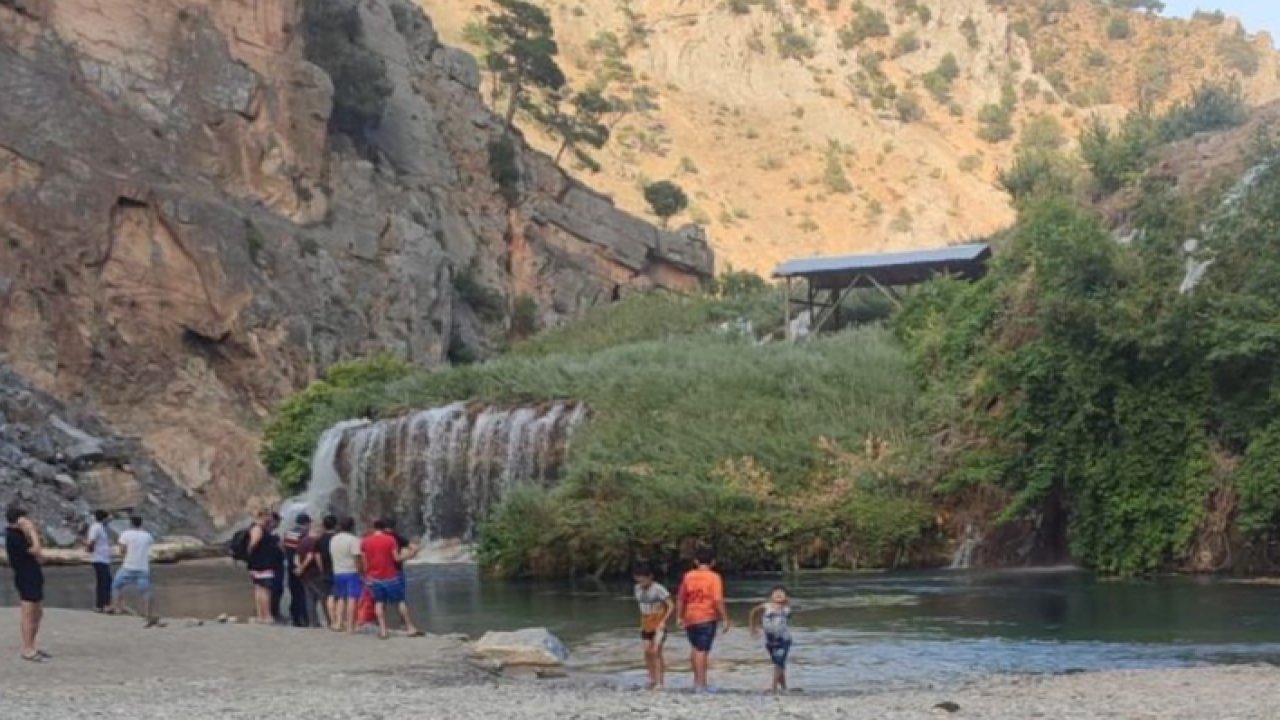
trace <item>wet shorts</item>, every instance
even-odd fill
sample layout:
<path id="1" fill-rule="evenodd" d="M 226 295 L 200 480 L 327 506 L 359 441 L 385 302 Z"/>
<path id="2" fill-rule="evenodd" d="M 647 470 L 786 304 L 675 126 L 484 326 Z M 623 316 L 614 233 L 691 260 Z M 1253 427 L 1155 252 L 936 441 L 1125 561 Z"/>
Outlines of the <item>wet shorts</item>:
<path id="1" fill-rule="evenodd" d="M 713 644 L 717 629 L 717 622 L 707 622 L 685 627 L 687 637 L 690 644 L 695 651 L 702 652 L 710 652 Z"/>
<path id="2" fill-rule="evenodd" d="M 363 584 L 358 573 L 347 573 L 345 574 L 335 574 L 333 584 L 333 597 L 339 600 L 359 600 L 363 592 Z"/>
<path id="3" fill-rule="evenodd" d="M 275 572 L 272 570 L 252 570 L 249 572 L 252 583 L 256 586 L 271 589 L 274 584 Z"/>
<path id="4" fill-rule="evenodd" d="M 151 588 L 150 575 L 148 571 L 126 569 L 122 568 L 116 573 L 112 583 L 112 591 L 114 595 L 119 595 L 124 589 L 135 586 L 140 593 L 149 593 Z"/>
<path id="5" fill-rule="evenodd" d="M 641 630 L 641 639 L 645 641 L 653 641 L 660 646 L 664 644 L 666 637 L 666 629 L 660 629 L 653 631 Z"/>
<path id="6" fill-rule="evenodd" d="M 398 604 L 405 601 L 406 591 L 406 585 L 402 578 L 397 578 L 390 580 L 376 580 L 370 581 L 370 590 L 375 603 L 386 604 Z"/>
<path id="7" fill-rule="evenodd" d="M 21 602 L 32 603 L 41 603 L 43 599 L 43 574 L 38 568 L 33 572 L 21 572 L 15 573 L 14 584 Z"/>
<path id="8" fill-rule="evenodd" d="M 777 638 L 766 635 L 766 649 L 770 656 L 772 663 L 779 668 L 785 668 L 792 643 L 791 638 Z"/>

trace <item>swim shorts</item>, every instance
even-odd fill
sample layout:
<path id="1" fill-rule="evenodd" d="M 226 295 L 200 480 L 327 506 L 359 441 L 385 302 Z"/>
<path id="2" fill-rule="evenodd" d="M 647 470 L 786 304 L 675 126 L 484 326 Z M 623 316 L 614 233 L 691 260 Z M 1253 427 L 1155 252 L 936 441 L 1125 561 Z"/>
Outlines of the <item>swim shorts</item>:
<path id="1" fill-rule="evenodd" d="M 400 577 L 389 580 L 376 580 L 370 581 L 370 590 L 375 603 L 386 604 L 398 604 L 405 601 L 406 593 L 406 585 Z"/>
<path id="2" fill-rule="evenodd" d="M 20 601 L 28 603 L 41 603 L 43 599 L 43 575 L 37 567 L 36 572 L 17 572 L 14 576 L 14 582 Z"/>
<path id="3" fill-rule="evenodd" d="M 770 636 L 766 636 L 766 649 L 773 664 L 780 668 L 785 668 L 792 643 L 791 638 L 778 638 Z"/>
<path id="4" fill-rule="evenodd" d="M 275 574 L 273 570 L 250 570 L 249 573 L 251 578 L 251 582 L 256 586 L 271 589 L 274 584 Z"/>
<path id="5" fill-rule="evenodd" d="M 666 637 L 666 629 L 659 629 L 652 631 L 641 631 L 641 639 L 645 641 L 653 640 L 656 644 L 660 646 L 664 644 Z"/>
<path id="6" fill-rule="evenodd" d="M 363 592 L 363 584 L 358 573 L 349 573 L 347 574 L 335 574 L 333 585 L 333 597 L 340 600 L 359 600 Z"/>
<path id="7" fill-rule="evenodd" d="M 149 571 L 133 570 L 121 568 L 116 574 L 112 583 L 112 590 L 113 594 L 118 595 L 127 587 L 136 587 L 140 593 L 149 593 L 151 588 L 150 575 Z"/>
<path id="8" fill-rule="evenodd" d="M 685 627 L 687 637 L 690 644 L 695 651 L 702 652 L 710 652 L 714 641 L 717 629 L 717 622 L 707 622 Z"/>

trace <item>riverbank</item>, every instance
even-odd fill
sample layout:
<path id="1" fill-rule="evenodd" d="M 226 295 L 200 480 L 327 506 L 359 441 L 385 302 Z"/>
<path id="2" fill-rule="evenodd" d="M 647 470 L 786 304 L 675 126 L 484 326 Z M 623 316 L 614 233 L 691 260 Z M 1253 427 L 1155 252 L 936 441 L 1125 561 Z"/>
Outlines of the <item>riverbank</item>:
<path id="1" fill-rule="evenodd" d="M 468 661 L 468 647 L 457 639 L 396 637 L 388 641 L 270 627 L 168 621 L 168 627 L 145 630 L 137 620 L 54 609 L 48 611 L 42 644 L 56 659 L 40 666 L 17 659 L 17 611 L 0 608 L 0 703 L 9 715 L 30 720 L 62 720 L 91 708 L 101 716 L 165 720 L 175 717 L 261 718 L 390 718 L 417 717 L 465 720 L 488 718 L 648 718 L 694 719 L 790 717 L 820 720 L 839 718 L 930 718 L 949 714 L 934 707 L 940 703 L 956 703 L 959 718 L 1184 718 L 1227 717 L 1259 720 L 1275 716 L 1274 688 L 1280 681 L 1280 668 L 1255 666 L 1091 673 L 1060 676 L 992 677 L 952 691 L 924 690 L 878 692 L 873 687 L 839 695 L 796 694 L 780 698 L 754 693 L 733 693 L 698 698 L 678 689 L 658 694 L 612 688 L 586 678 L 551 681 L 516 680 L 495 676 Z M 686 684 L 683 675 L 672 677 L 672 684 Z"/>

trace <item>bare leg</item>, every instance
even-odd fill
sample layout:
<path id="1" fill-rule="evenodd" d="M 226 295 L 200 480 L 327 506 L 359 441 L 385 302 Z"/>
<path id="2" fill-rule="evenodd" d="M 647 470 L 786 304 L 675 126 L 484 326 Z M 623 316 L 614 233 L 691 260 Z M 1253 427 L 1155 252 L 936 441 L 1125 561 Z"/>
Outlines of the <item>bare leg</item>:
<path id="1" fill-rule="evenodd" d="M 708 653 L 694 650 L 692 654 L 692 660 L 694 676 L 694 685 L 695 689 L 706 689 L 708 686 L 707 675 Z"/>
<path id="2" fill-rule="evenodd" d="M 655 659 L 654 663 L 655 685 L 655 689 L 663 689 L 665 685 L 665 661 L 662 643 L 655 642 Z"/>
<path id="3" fill-rule="evenodd" d="M 271 591 L 269 587 L 263 587 L 259 585 L 254 585 L 254 595 L 257 620 L 260 623 L 270 623 L 272 619 L 270 612 L 270 605 Z"/>
<path id="4" fill-rule="evenodd" d="M 349 633 L 355 633 L 357 629 L 356 624 L 356 613 L 358 601 L 348 598 L 343 600 L 343 611 L 346 628 Z"/>
<path id="5" fill-rule="evenodd" d="M 386 621 L 386 604 L 381 602 L 375 602 L 375 613 L 379 630 L 379 637 L 385 640 L 388 636 Z"/>
<path id="6" fill-rule="evenodd" d="M 775 667 L 774 676 L 774 691 L 781 690 L 785 691 L 787 689 L 786 674 L 785 668 L 779 667 Z"/>
<path id="7" fill-rule="evenodd" d="M 405 631 L 411 635 L 417 635 L 420 631 L 412 621 L 410 615 L 408 606 L 406 602 L 399 602 L 397 610 L 404 627 Z"/>
<path id="8" fill-rule="evenodd" d="M 23 601 L 21 605 L 21 637 L 22 643 L 21 654 L 25 657 L 31 657 L 37 653 L 36 640 L 40 621 L 41 609 L 40 603 L 32 603 Z"/>

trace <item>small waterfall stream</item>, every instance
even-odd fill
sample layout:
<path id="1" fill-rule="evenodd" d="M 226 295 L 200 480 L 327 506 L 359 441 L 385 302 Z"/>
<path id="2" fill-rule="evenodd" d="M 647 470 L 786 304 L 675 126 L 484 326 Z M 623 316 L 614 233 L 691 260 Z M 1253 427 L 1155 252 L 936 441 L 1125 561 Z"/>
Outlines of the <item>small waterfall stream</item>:
<path id="1" fill-rule="evenodd" d="M 360 522 L 389 513 L 398 517 L 401 530 L 430 542 L 474 540 L 476 527 L 512 488 L 527 483 L 550 485 L 559 479 L 571 436 L 587 414 L 583 404 L 559 402 L 544 405 L 509 408 L 459 403 L 423 410 L 385 421 L 347 421 L 330 428 L 322 437 L 313 456 L 311 479 L 306 494 L 291 504 L 290 509 L 308 508 L 314 515 L 329 511 L 355 515 Z"/>

